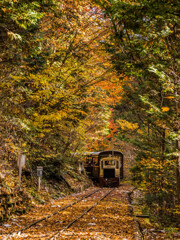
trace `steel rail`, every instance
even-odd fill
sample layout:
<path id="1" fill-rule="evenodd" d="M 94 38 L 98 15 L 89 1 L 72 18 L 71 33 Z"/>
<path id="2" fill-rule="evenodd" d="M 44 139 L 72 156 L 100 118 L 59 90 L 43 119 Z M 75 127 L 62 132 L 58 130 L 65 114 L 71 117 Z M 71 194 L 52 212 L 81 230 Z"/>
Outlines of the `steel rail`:
<path id="1" fill-rule="evenodd" d="M 24 231 L 37 224 L 38 223 L 48 219 L 49 218 L 68 208 L 78 203 L 84 199 L 87 198 L 97 192 L 101 190 L 102 189 L 98 189 L 94 191 L 85 196 L 74 202 L 68 205 L 66 205 L 66 206 L 51 214 L 45 217 L 40 219 L 29 225 L 23 228 L 19 231 L 17 231 L 18 233 L 19 234 Z"/>
<path id="2" fill-rule="evenodd" d="M 40 222 L 41 222 L 48 219 L 53 216 L 57 214 L 62 211 L 63 211 L 68 208 L 78 203 L 84 199 L 88 198 L 89 197 L 97 192 L 98 192 L 103 189 L 98 189 L 82 197 L 78 200 L 68 205 L 66 205 L 66 206 L 51 214 L 36 221 L 28 225 L 23 228 L 20 229 L 20 230 L 12 232 L 8 234 L 6 234 L 6 236 L 10 237 L 17 233 L 20 236 L 21 233 L 26 230 L 39 223 Z M 0 235 L 0 236 L 5 235 L 3 233 L 2 235 Z"/>
<path id="3" fill-rule="evenodd" d="M 98 202 L 100 202 L 108 196 L 111 192 L 115 190 L 115 188 L 112 189 L 101 198 L 94 204 L 88 209 L 85 211 L 79 216 L 74 220 L 72 221 L 67 225 L 61 229 L 57 230 L 55 234 L 54 234 L 49 238 L 46 240 L 56 240 L 56 238 L 60 236 L 62 232 L 68 229 L 69 228 L 76 222 L 89 212 L 95 207 L 100 203 Z"/>

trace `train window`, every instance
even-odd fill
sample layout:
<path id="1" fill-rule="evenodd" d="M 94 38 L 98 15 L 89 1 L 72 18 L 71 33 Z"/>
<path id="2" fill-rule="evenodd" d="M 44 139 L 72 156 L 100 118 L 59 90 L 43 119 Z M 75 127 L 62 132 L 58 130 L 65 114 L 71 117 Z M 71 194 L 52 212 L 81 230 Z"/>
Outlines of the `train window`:
<path id="1" fill-rule="evenodd" d="M 119 167 L 119 161 L 116 161 L 116 169 L 120 168 Z"/>
<path id="2" fill-rule="evenodd" d="M 97 157 L 94 157 L 93 159 L 93 163 L 96 167 L 98 165 L 98 161 Z"/>
<path id="3" fill-rule="evenodd" d="M 92 164 L 93 162 L 92 158 L 90 157 L 89 156 L 87 160 L 88 164 Z"/>
<path id="4" fill-rule="evenodd" d="M 105 165 L 107 166 L 108 165 L 115 165 L 115 161 L 113 160 L 107 160 L 109 161 L 105 161 Z"/>

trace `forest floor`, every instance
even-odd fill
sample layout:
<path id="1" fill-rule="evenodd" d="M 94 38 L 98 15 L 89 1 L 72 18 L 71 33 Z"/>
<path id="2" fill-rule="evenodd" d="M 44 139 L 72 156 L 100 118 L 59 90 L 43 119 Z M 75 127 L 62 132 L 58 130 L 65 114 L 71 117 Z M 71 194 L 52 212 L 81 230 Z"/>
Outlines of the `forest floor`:
<path id="1" fill-rule="evenodd" d="M 35 205 L 30 211 L 25 214 L 7 221 L 0 228 L 0 239 L 9 239 L 13 240 L 20 239 L 38 239 L 47 240 L 54 239 L 90 240 L 99 240 L 103 239 L 110 240 L 138 240 L 142 239 L 146 240 L 163 239 L 172 239 L 164 232 L 159 232 L 154 229 L 154 231 L 149 231 L 149 234 L 143 234 L 143 230 L 139 228 L 138 221 L 134 216 L 133 207 L 131 204 L 130 197 L 134 191 L 134 187 L 128 184 L 123 184 L 119 187 L 114 189 L 110 188 L 105 188 L 91 187 L 84 191 L 70 195 L 69 196 L 57 199 L 43 205 Z M 82 199 L 83 197 L 91 193 L 93 194 Z M 66 208 L 67 204 L 72 206 Z M 149 224 L 149 228 L 153 228 Z"/>

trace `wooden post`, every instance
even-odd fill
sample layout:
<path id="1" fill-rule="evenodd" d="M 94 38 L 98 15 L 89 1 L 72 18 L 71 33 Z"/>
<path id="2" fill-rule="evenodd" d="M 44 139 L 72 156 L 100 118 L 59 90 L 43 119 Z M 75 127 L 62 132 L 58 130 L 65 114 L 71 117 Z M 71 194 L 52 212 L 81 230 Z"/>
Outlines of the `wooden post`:
<path id="1" fill-rule="evenodd" d="M 41 184 L 41 177 L 39 175 L 38 180 L 38 192 L 40 192 Z"/>
<path id="2" fill-rule="evenodd" d="M 41 186 L 41 179 L 43 171 L 43 167 L 39 166 L 37 166 L 37 170 L 38 184 L 38 192 L 40 192 Z"/>
<path id="3" fill-rule="evenodd" d="M 79 170 L 80 174 L 81 174 L 85 173 L 84 168 L 84 162 L 79 162 Z"/>
<path id="4" fill-rule="evenodd" d="M 21 185 L 21 181 L 22 169 L 21 162 L 20 160 L 19 169 L 19 188 Z"/>
<path id="5" fill-rule="evenodd" d="M 25 161 L 26 157 L 27 156 L 19 154 L 18 159 L 17 166 L 18 164 L 19 170 L 19 188 L 21 185 L 21 179 L 22 173 L 22 169 L 25 165 Z"/>

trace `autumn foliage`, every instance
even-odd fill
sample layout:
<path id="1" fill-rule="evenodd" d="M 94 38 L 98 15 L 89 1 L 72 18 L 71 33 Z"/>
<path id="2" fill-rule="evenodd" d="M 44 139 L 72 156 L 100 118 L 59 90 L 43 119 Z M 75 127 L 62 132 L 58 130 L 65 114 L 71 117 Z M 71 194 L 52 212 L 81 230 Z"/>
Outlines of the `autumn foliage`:
<path id="1" fill-rule="evenodd" d="M 68 161 L 71 165 L 75 160 L 75 153 L 83 153 L 87 151 L 97 151 L 118 148 L 119 141 L 130 142 L 137 151 L 136 163 L 132 170 L 132 177 L 146 193 L 147 201 L 151 215 L 165 216 L 176 218 L 179 213 L 180 195 L 180 170 L 179 111 L 179 71 L 178 67 L 179 17 L 179 6 L 177 0 L 147 1 L 143 0 L 133 1 L 98 0 L 72 1 L 45 0 L 41 1 L 3 0 L 0 3 L 0 97 L 0 141 L 1 145 L 0 156 L 2 164 L 6 161 L 7 165 L 10 163 L 15 165 L 19 153 L 26 153 L 28 161 L 28 167 L 33 175 L 36 165 L 41 164 L 47 169 L 44 176 L 58 178 L 62 172 L 52 172 L 52 166 L 62 167 Z"/>
<path id="2" fill-rule="evenodd" d="M 112 68 L 110 57 L 105 51 L 101 43 L 110 33 L 108 29 L 109 22 L 104 20 L 104 16 L 100 8 L 87 1 L 38 1 L 34 2 L 12 1 L 3 1 L 1 10 L 2 16 L 1 36 L 2 40 L 1 45 L 0 63 L 3 67 L 1 71 L 0 94 L 1 98 L 1 125 L 2 131 L 0 136 L 1 144 L 1 159 L 15 162 L 19 153 L 26 153 L 29 165 L 34 168 L 38 164 L 44 165 L 48 169 L 50 165 L 62 166 L 67 161 L 73 162 L 72 157 L 76 151 L 84 152 L 90 149 L 96 149 L 109 148 L 108 140 L 103 147 L 103 139 L 108 133 L 109 129 L 110 107 L 120 100 L 121 87 L 118 83 L 118 75 Z M 46 171 L 48 177 L 52 176 Z"/>

